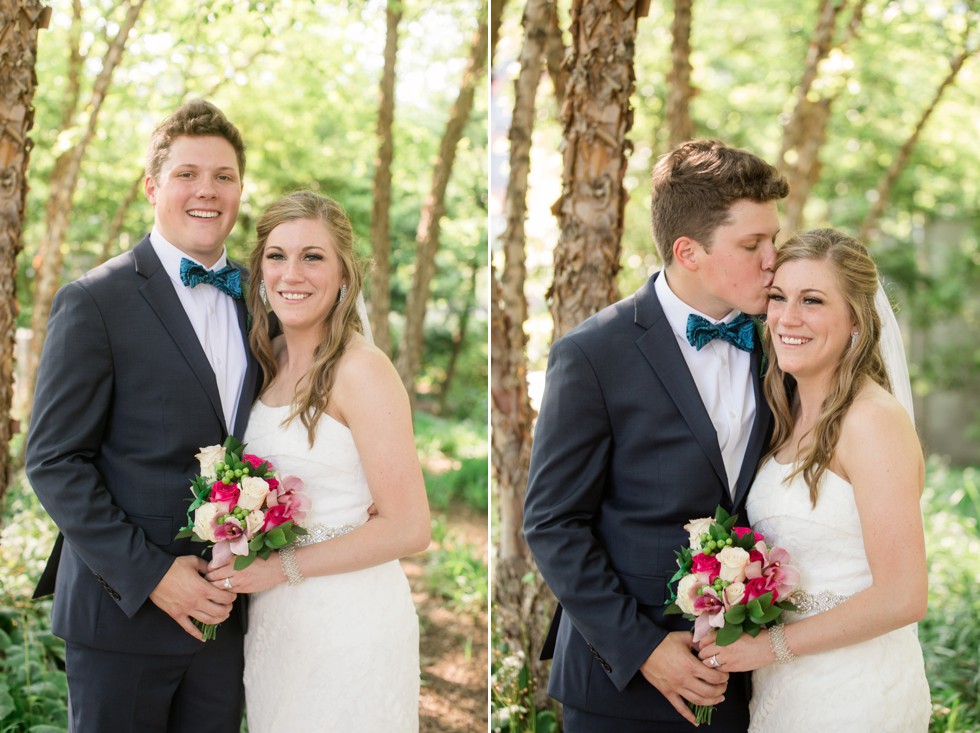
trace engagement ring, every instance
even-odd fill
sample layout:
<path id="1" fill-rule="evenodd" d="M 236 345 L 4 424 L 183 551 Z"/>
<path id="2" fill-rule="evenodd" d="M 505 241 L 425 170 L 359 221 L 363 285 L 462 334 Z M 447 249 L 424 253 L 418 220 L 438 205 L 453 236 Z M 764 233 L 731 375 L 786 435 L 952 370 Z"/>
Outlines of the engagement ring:
<path id="1" fill-rule="evenodd" d="M 230 579 L 231 578 L 225 578 L 224 581 L 224 588 L 228 590 L 232 590 L 232 583 Z"/>
<path id="2" fill-rule="evenodd" d="M 709 662 L 710 666 L 715 667 L 715 668 L 720 666 L 720 664 L 717 659 L 717 655 L 713 655 L 709 660 Z"/>

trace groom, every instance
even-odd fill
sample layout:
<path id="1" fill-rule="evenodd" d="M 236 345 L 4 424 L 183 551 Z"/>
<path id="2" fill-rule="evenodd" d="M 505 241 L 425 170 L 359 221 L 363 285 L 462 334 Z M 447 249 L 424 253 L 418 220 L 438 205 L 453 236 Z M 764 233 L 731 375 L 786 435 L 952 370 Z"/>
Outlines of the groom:
<path id="1" fill-rule="evenodd" d="M 599 312 L 555 342 L 551 350 L 542 404 L 535 433 L 525 508 L 525 535 L 541 572 L 561 604 L 549 636 L 554 656 L 548 693 L 563 703 L 567 733 L 659 733 L 690 730 L 694 717 L 685 703 L 719 704 L 712 722 L 712 733 L 745 732 L 748 720 L 746 678 L 709 669 L 692 654 L 690 624 L 679 616 L 664 616 L 668 580 L 676 569 L 674 551 L 688 542 L 684 525 L 692 518 L 713 516 L 717 505 L 740 512 L 770 430 L 770 413 L 760 389 L 761 353 L 752 322 L 739 313 L 764 313 L 775 257 L 774 241 L 779 228 L 775 202 L 788 194 L 786 179 L 758 157 L 709 139 L 685 143 L 661 159 L 653 173 L 652 228 L 665 267 L 631 296 Z"/>
<path id="2" fill-rule="evenodd" d="M 243 622 L 233 605 L 236 593 L 215 588 L 202 577 L 207 567 L 199 544 L 173 539 L 184 522 L 191 478 L 199 469 L 195 456 L 201 447 L 221 443 L 230 432 L 241 439 L 257 384 L 257 366 L 248 349 L 245 305 L 235 284 L 247 278 L 240 266 L 228 263 L 223 243 L 235 223 L 241 199 L 245 152 L 240 132 L 215 106 L 197 99 L 182 106 L 155 131 L 148 150 L 144 189 L 155 211 L 153 231 L 135 247 L 61 289 L 54 301 L 38 375 L 34 411 L 27 443 L 27 474 L 36 493 L 61 532 L 35 596 L 54 592 L 52 630 L 66 641 L 70 730 L 79 733 L 183 732 L 238 733 L 242 716 Z M 204 643 L 192 620 L 222 624 L 214 641 Z"/>

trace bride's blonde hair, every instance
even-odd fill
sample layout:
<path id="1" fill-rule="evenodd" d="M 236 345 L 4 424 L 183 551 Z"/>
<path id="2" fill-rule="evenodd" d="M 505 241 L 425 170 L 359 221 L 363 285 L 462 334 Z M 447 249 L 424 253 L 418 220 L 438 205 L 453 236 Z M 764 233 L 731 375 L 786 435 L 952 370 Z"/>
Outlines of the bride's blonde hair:
<path id="1" fill-rule="evenodd" d="M 262 267 L 268 235 L 279 225 L 296 220 L 310 219 L 322 222 L 330 236 L 330 240 L 341 261 L 343 279 L 347 286 L 346 296 L 326 314 L 323 324 L 323 338 L 314 351 L 314 362 L 306 380 L 299 385 L 292 401 L 293 409 L 284 422 L 287 423 L 298 416 L 307 429 L 310 446 L 314 441 L 316 427 L 330 400 L 337 365 L 355 332 L 364 333 L 356 304 L 363 285 L 363 270 L 354 253 L 354 236 L 350 220 L 340 205 L 331 199 L 306 190 L 288 194 L 268 207 L 256 225 L 257 243 L 251 255 L 247 303 L 254 320 L 249 337 L 250 345 L 262 369 L 264 389 L 276 378 L 278 367 L 270 336 L 270 316 L 260 296 L 260 286 L 263 280 Z"/>
<path id="2" fill-rule="evenodd" d="M 880 350 L 881 323 L 874 302 L 878 284 L 877 269 L 865 247 L 854 239 L 834 229 L 817 229 L 797 235 L 786 242 L 777 252 L 775 270 L 787 262 L 802 260 L 815 260 L 829 263 L 836 275 L 843 296 L 856 323 L 857 335 L 841 354 L 830 393 L 825 400 L 812 431 L 813 438 L 810 444 L 796 456 L 794 469 L 786 481 L 802 473 L 809 490 L 812 506 L 816 505 L 819 481 L 832 459 L 839 438 L 842 421 L 866 377 L 890 391 L 890 384 Z M 769 330 L 765 328 L 763 341 L 769 366 L 764 382 L 764 390 L 774 416 L 775 426 L 769 450 L 764 459 L 772 456 L 790 441 L 795 423 L 793 406 L 796 390 L 795 378 L 779 369 Z"/>

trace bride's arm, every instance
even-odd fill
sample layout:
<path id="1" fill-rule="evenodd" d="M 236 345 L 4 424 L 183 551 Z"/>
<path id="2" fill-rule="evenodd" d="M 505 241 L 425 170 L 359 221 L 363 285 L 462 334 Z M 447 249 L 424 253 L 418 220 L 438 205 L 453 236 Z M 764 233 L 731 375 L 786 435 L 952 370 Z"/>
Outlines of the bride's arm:
<path id="1" fill-rule="evenodd" d="M 791 652 L 801 656 L 859 643 L 920 620 L 925 615 L 927 599 L 927 567 L 920 499 L 924 483 L 924 463 L 914 428 L 901 406 L 889 396 L 858 400 L 843 421 L 837 453 L 840 468 L 853 487 L 863 535 L 864 546 L 872 576 L 872 585 L 836 607 L 784 627 L 785 640 Z M 725 672 L 745 671 L 759 668 L 776 660 L 769 646 L 768 629 L 754 638 L 744 635 L 732 645 L 720 647 L 712 643 L 702 649 L 700 655 L 705 661 L 716 655 Z"/>
<path id="2" fill-rule="evenodd" d="M 390 360 L 374 346 L 348 349 L 339 365 L 331 397 L 332 414 L 350 427 L 365 473 L 377 514 L 368 522 L 345 535 L 323 542 L 298 548 L 294 556 L 300 573 L 305 577 L 343 573 L 371 567 L 424 550 L 429 545 L 431 529 L 429 511 L 423 478 L 415 446 L 408 396 Z M 264 561 L 257 560 L 244 570 L 236 573 L 228 566 L 211 571 L 206 577 L 220 586 L 225 577 L 231 577 L 235 592 L 247 593 L 264 590 L 286 581 L 277 552 Z"/>

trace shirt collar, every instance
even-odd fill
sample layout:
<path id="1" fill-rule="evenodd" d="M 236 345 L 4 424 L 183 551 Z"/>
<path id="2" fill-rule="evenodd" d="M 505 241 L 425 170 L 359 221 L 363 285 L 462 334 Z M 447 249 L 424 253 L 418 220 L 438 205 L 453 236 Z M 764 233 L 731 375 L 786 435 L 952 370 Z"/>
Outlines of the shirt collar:
<path id="1" fill-rule="evenodd" d="M 184 257 L 198 264 L 202 264 L 194 258 L 186 254 L 171 243 L 154 227 L 150 234 L 150 242 L 165 271 L 176 284 L 182 285 L 180 274 L 180 262 Z M 216 271 L 227 265 L 227 253 L 224 248 L 219 258 L 215 264 L 208 269 Z"/>
<path id="2" fill-rule="evenodd" d="M 715 319 L 699 311 L 682 301 L 669 286 L 665 269 L 656 280 L 654 284 L 655 290 L 666 317 L 671 328 L 680 339 L 687 341 L 687 324 L 689 315 L 694 314 L 701 316 L 713 324 L 728 323 L 735 319 L 741 313 L 737 310 L 732 310 L 722 319 Z"/>

